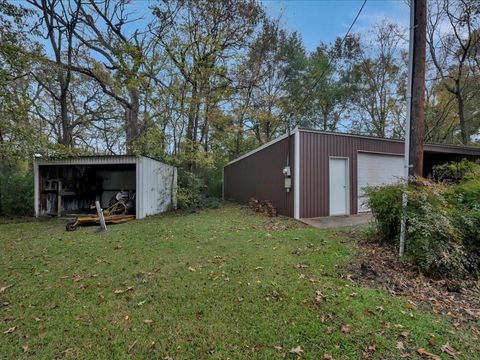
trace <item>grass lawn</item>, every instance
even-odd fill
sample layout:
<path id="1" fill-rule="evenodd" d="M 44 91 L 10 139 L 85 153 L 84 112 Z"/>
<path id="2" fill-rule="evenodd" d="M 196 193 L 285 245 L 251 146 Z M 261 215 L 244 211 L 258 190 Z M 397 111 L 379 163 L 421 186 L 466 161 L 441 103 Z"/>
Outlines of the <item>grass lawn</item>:
<path id="1" fill-rule="evenodd" d="M 95 227 L 81 228 L 74 232 L 65 232 L 63 222 L 55 220 L 0 225 L 0 287 L 8 287 L 0 293 L 1 310 L 0 359 L 35 358 L 90 358 L 113 359 L 123 358 L 156 359 L 252 359 L 296 358 L 293 347 L 306 359 L 356 359 L 366 357 L 381 359 L 400 359 L 402 354 L 411 353 L 410 359 L 418 358 L 417 349 L 422 348 L 443 358 L 451 358 L 440 349 L 446 343 L 462 353 L 459 358 L 471 359 L 480 358 L 480 344 L 469 331 L 455 330 L 448 319 L 436 316 L 384 291 L 357 286 L 345 276 L 350 260 L 356 254 L 347 230 L 319 230 L 297 225 L 293 220 L 257 215 L 239 206 L 225 205 L 219 209 L 193 214 L 171 214 L 109 227 L 108 233 L 98 233 Z"/>

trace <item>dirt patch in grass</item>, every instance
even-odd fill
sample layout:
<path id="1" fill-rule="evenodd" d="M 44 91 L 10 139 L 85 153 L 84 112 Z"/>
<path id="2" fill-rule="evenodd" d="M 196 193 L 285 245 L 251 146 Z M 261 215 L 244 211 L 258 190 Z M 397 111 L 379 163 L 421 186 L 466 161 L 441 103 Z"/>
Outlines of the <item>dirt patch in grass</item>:
<path id="1" fill-rule="evenodd" d="M 260 215 L 266 217 L 266 221 L 260 225 L 256 225 L 254 224 L 250 227 L 253 229 L 265 231 L 283 231 L 293 229 L 302 229 L 308 226 L 298 221 L 287 219 L 286 221 L 284 217 L 276 218 L 270 218 L 266 215 Z"/>
<path id="2" fill-rule="evenodd" d="M 357 242 L 358 255 L 346 276 L 353 281 L 369 286 L 385 289 L 395 296 L 405 296 L 409 298 L 408 307 L 414 308 L 418 306 L 426 307 L 435 314 L 445 314 L 452 319 L 454 327 L 458 327 L 463 323 L 480 320 L 480 280 L 465 280 L 461 281 L 441 279 L 443 280 L 436 280 L 425 277 L 412 265 L 399 259 L 394 248 L 371 241 L 361 240 Z M 358 229 L 350 232 L 350 236 L 358 238 Z"/>
<path id="3" fill-rule="evenodd" d="M 242 210 L 245 214 L 245 216 L 255 216 L 257 220 L 256 222 L 252 222 L 251 229 L 265 231 L 283 231 L 293 229 L 300 229 L 307 228 L 309 226 L 299 221 L 282 215 L 270 216 L 266 213 L 256 212 L 246 206 L 242 206 Z M 259 223 L 258 219 L 262 219 Z"/>

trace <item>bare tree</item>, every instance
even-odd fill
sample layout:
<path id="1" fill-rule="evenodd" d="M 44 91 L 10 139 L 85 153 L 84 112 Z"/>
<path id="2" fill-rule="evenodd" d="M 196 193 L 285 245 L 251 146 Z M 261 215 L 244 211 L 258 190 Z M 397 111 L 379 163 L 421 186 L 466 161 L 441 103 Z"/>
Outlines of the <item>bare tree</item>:
<path id="1" fill-rule="evenodd" d="M 124 125 L 126 138 L 127 152 L 133 152 L 134 144 L 140 135 L 142 129 L 139 118 L 141 93 L 139 89 L 143 84 L 145 77 L 145 65 L 150 60 L 149 53 L 156 44 L 156 40 L 151 35 L 153 27 L 157 35 L 162 33 L 163 26 L 157 22 L 148 22 L 144 30 L 137 29 L 132 31 L 127 29 L 133 23 L 144 19 L 136 18 L 128 9 L 128 1 L 92 0 L 83 1 L 79 0 L 68 2 L 69 6 L 66 10 L 62 1 L 50 0 L 49 11 L 42 14 L 43 18 L 47 25 L 54 21 L 58 27 L 70 28 L 70 39 L 75 38 L 77 48 L 86 48 L 93 55 L 88 59 L 71 63 L 55 58 L 55 62 L 68 71 L 73 71 L 85 75 L 94 80 L 100 85 L 104 93 L 115 99 L 124 109 Z M 29 0 L 38 8 L 43 9 L 45 0 Z M 76 26 L 69 26 L 74 22 Z"/>
<path id="2" fill-rule="evenodd" d="M 370 45 L 363 45 L 362 60 L 358 67 L 361 86 L 356 102 L 360 111 L 360 115 L 363 119 L 366 132 L 381 137 L 391 136 L 399 133 L 398 126 L 403 122 L 399 119 L 404 113 L 399 109 L 403 108 L 405 98 L 403 91 L 405 65 L 402 59 L 401 53 L 404 46 L 404 30 L 394 23 L 383 21 L 375 27 Z"/>
<path id="3" fill-rule="evenodd" d="M 39 25 L 44 27 L 44 36 L 49 41 L 51 49 L 53 53 L 55 66 L 53 69 L 53 74 L 55 81 L 45 81 L 38 76 L 34 75 L 39 84 L 45 89 L 58 104 L 58 111 L 54 116 L 58 118 L 60 125 L 60 130 L 57 135 L 59 143 L 67 147 L 73 147 L 72 127 L 68 104 L 69 89 L 72 77 L 72 66 L 75 50 L 73 36 L 78 23 L 79 7 L 74 4 L 63 2 L 59 0 L 28 0 L 29 3 L 39 9 L 41 13 L 41 20 Z M 61 22 L 58 18 L 62 18 Z"/>
<path id="4" fill-rule="evenodd" d="M 466 103 L 471 96 L 471 90 L 477 91 L 473 88 L 472 77 L 478 76 L 478 53 L 479 49 L 478 34 L 480 6 L 477 1 L 471 0 L 438 0 L 430 2 L 427 35 L 427 42 L 430 58 L 443 87 L 456 99 L 457 114 L 461 136 L 461 141 L 464 145 L 469 143 L 472 130 L 465 112 Z"/>
<path id="5" fill-rule="evenodd" d="M 246 40 L 253 32 L 263 12 L 256 2 L 251 0 L 235 1 L 189 0 L 185 1 L 165 1 L 154 11 L 159 18 L 165 18 L 164 13 L 170 9 L 176 9 L 169 35 L 160 40 L 163 45 L 175 71 L 172 75 L 183 80 L 186 84 L 188 96 L 182 99 L 186 108 L 186 131 L 185 138 L 187 151 L 194 151 L 198 142 L 203 142 L 203 148 L 208 149 L 209 130 L 211 126 L 212 115 L 222 97 L 218 94 L 226 94 L 232 81 L 229 77 L 228 70 L 228 62 L 232 60 L 236 52 L 246 45 Z"/>

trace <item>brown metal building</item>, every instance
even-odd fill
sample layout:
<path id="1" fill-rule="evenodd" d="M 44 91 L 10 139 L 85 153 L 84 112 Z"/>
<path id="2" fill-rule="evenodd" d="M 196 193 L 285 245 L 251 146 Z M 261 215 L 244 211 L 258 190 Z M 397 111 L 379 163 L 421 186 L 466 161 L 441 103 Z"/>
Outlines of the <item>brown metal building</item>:
<path id="1" fill-rule="evenodd" d="M 289 135 L 284 135 L 228 163 L 224 168 L 224 199 L 245 203 L 252 197 L 261 200 L 270 200 L 277 208 L 280 214 L 297 218 L 309 218 L 327 216 L 356 214 L 363 211 L 368 211 L 362 191 L 364 186 L 393 183 L 402 178 L 405 170 L 403 159 L 404 149 L 403 141 L 302 129 L 297 128 Z M 432 166 L 454 160 L 480 158 L 480 148 L 446 145 L 425 144 L 424 175 L 430 174 Z"/>

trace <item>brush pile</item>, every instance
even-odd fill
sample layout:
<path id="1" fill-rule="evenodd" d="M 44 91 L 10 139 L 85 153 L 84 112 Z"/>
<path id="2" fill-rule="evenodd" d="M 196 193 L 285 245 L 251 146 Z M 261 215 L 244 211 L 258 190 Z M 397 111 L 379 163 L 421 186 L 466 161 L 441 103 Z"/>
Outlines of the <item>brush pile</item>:
<path id="1" fill-rule="evenodd" d="M 277 208 L 273 206 L 272 202 L 270 200 L 266 200 L 260 201 L 252 197 L 248 202 L 249 208 L 256 212 L 266 214 L 271 217 L 279 215 L 278 214 Z"/>

